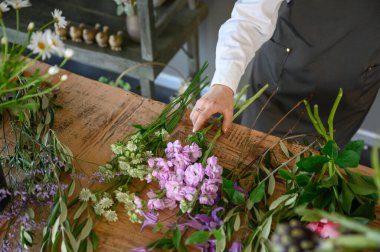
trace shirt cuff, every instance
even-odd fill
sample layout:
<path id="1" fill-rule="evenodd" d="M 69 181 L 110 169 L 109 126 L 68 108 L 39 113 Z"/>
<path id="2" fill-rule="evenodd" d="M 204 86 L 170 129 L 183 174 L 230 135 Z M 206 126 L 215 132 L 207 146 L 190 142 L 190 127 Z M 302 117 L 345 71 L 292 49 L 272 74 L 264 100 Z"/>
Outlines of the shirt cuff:
<path id="1" fill-rule="evenodd" d="M 223 68 L 222 66 L 217 66 L 213 78 L 211 82 L 211 86 L 218 84 L 226 86 L 232 89 L 235 95 L 241 78 L 243 73 L 239 67 L 229 64 L 224 64 Z"/>

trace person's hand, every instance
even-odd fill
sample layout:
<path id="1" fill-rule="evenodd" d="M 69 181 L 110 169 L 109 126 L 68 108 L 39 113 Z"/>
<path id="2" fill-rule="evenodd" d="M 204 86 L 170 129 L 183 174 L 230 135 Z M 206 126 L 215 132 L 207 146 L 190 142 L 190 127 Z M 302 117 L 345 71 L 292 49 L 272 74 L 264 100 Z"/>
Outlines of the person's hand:
<path id="1" fill-rule="evenodd" d="M 193 132 L 200 130 L 203 125 L 213 114 L 218 113 L 223 114 L 224 116 L 222 129 L 225 134 L 232 125 L 233 109 L 233 90 L 227 86 L 217 84 L 219 85 L 213 85 L 206 94 L 201 97 L 197 102 L 190 115 L 190 118 L 193 124 Z"/>

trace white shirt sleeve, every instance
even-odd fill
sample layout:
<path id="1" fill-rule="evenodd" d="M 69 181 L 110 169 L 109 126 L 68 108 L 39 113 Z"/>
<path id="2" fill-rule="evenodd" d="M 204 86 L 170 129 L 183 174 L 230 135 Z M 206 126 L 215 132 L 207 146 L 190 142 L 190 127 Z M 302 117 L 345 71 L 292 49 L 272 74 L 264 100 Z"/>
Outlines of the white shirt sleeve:
<path id="1" fill-rule="evenodd" d="M 225 22 L 221 27 L 219 31 L 219 35 L 216 50 L 216 70 L 212 80 L 212 85 L 221 84 L 230 87 L 236 93 L 239 82 L 247 66 L 263 43 L 270 39 L 274 32 L 278 16 L 278 11 L 283 0 L 238 0 L 235 4 L 230 19 Z"/>

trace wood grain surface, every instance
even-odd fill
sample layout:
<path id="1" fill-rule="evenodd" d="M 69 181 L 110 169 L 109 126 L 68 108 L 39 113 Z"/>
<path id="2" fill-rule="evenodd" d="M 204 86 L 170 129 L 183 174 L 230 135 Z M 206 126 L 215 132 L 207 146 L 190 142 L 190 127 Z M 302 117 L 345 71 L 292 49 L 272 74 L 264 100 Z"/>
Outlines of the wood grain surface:
<path id="1" fill-rule="evenodd" d="M 55 121 L 55 129 L 58 133 L 60 140 L 71 149 L 75 157 L 75 168 L 89 175 L 101 165 L 105 164 L 111 157 L 110 145 L 118 140 L 135 131 L 132 124 L 146 124 L 153 120 L 160 112 L 166 104 L 144 98 L 129 92 L 94 81 L 78 75 L 64 71 L 59 74 L 67 73 L 69 77 L 67 81 L 60 86 L 58 94 L 58 103 L 64 107 L 56 112 Z M 220 138 L 216 145 L 214 153 L 219 159 L 223 167 L 231 169 L 242 163 L 243 168 L 267 149 L 273 147 L 276 158 L 280 160 L 284 157 L 278 145 L 279 138 L 234 124 L 231 130 Z M 102 220 L 96 222 L 95 229 L 99 238 L 99 246 L 98 251 L 129 251 L 134 248 L 142 246 L 159 238 L 159 234 L 154 233 L 148 228 L 140 233 L 140 225 L 130 223 L 126 215 L 119 213 L 119 220 L 115 223 L 108 223 Z M 191 132 L 192 126 L 187 114 L 172 135 L 173 138 L 183 139 Z M 175 212 L 171 211 L 160 212 L 160 220 L 167 222 L 173 221 Z M 274 197 L 278 196 L 285 191 L 283 184 L 277 184 Z M 365 174 L 372 175 L 372 169 L 361 167 L 356 169 Z M 303 146 L 291 146 L 293 151 L 301 150 Z M 46 71 L 48 66 L 42 63 L 37 66 Z M 373 224 L 380 227 L 379 217 Z M 86 187 L 86 181 L 82 181 Z"/>

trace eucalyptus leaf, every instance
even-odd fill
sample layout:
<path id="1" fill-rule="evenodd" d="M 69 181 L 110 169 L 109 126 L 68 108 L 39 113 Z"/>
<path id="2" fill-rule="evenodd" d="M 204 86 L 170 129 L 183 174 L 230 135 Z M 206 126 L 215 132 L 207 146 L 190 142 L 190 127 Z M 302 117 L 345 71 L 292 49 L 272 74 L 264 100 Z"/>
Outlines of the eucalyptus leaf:
<path id="1" fill-rule="evenodd" d="M 59 218 L 57 218 L 53 226 L 51 234 L 52 242 L 53 243 L 55 243 L 56 239 L 59 226 L 60 225 Z"/>
<path id="2" fill-rule="evenodd" d="M 268 239 L 270 234 L 272 222 L 272 216 L 274 215 L 270 215 L 266 221 L 264 225 L 262 230 L 261 237 L 265 239 Z"/>
<path id="3" fill-rule="evenodd" d="M 181 246 L 181 240 L 182 236 L 181 232 L 179 228 L 176 228 L 176 229 L 173 234 L 173 243 L 176 249 L 179 250 L 180 250 Z"/>
<path id="4" fill-rule="evenodd" d="M 241 215 L 237 214 L 235 219 L 234 226 L 234 231 L 238 231 L 240 229 L 241 219 L 240 221 L 240 216 Z"/>
<path id="5" fill-rule="evenodd" d="M 270 210 L 272 210 L 278 207 L 279 205 L 283 203 L 291 197 L 293 195 L 283 195 L 279 197 L 270 204 L 269 209 Z"/>
<path id="6" fill-rule="evenodd" d="M 273 194 L 275 189 L 276 183 L 275 179 L 273 174 L 269 177 L 268 188 L 268 194 L 271 195 Z"/>
<path id="7" fill-rule="evenodd" d="M 76 187 L 75 183 L 75 179 L 74 181 L 73 179 L 69 186 L 68 193 L 68 197 L 71 197 L 73 194 L 75 190 L 75 185 Z"/>
<path id="8" fill-rule="evenodd" d="M 88 205 L 88 203 L 87 202 L 83 202 L 75 213 L 73 218 L 75 219 L 73 220 L 79 219 L 82 214 L 84 211 L 85 210 L 87 209 Z"/>
<path id="9" fill-rule="evenodd" d="M 67 218 L 67 207 L 65 202 L 61 199 L 60 200 L 60 208 L 61 212 L 59 217 L 59 221 L 61 225 Z"/>
<path id="10" fill-rule="evenodd" d="M 92 243 L 90 239 L 87 239 L 86 246 L 86 252 L 93 252 L 94 250 L 93 245 L 92 247 Z"/>
<path id="11" fill-rule="evenodd" d="M 79 245 L 72 233 L 71 234 L 70 230 L 65 229 L 65 232 L 69 240 L 71 246 L 73 250 L 73 251 L 77 251 L 79 247 Z"/>
<path id="12" fill-rule="evenodd" d="M 49 98 L 45 95 L 42 96 L 41 108 L 42 110 L 46 110 L 48 108 L 49 104 Z"/>
<path id="13" fill-rule="evenodd" d="M 295 175 L 286 170 L 282 169 L 278 171 L 278 174 L 286 180 L 291 180 L 295 179 Z"/>
<path id="14" fill-rule="evenodd" d="M 220 229 L 216 230 L 212 230 L 212 233 L 216 239 L 217 240 L 216 245 L 216 251 L 224 251 L 224 250 L 226 246 L 226 236 L 223 227 L 223 225 Z"/>
<path id="15" fill-rule="evenodd" d="M 89 235 L 91 231 L 93 226 L 93 222 L 91 217 L 89 216 L 88 215 L 86 223 L 80 233 L 78 237 L 78 241 L 80 241 L 86 239 Z"/>
<path id="16" fill-rule="evenodd" d="M 290 157 L 289 151 L 285 144 L 281 141 L 279 143 L 281 149 L 287 158 L 291 158 Z"/>
<path id="17" fill-rule="evenodd" d="M 96 234 L 95 231 L 92 230 L 90 234 L 90 238 L 94 249 L 96 249 L 98 246 L 98 239 Z"/>
<path id="18" fill-rule="evenodd" d="M 64 240 L 63 242 L 62 240 L 61 245 L 61 252 L 68 252 L 67 246 Z"/>

